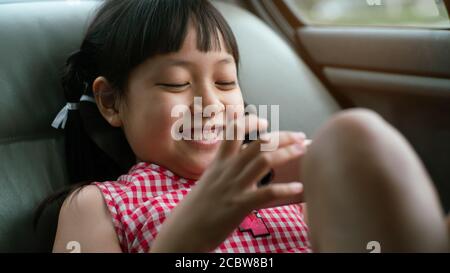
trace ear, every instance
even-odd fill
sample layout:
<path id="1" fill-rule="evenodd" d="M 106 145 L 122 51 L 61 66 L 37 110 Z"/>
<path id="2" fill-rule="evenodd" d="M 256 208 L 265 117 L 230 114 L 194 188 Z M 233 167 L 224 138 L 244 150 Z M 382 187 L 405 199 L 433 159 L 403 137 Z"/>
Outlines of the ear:
<path id="1" fill-rule="evenodd" d="M 122 127 L 122 122 L 117 105 L 115 93 L 116 92 L 105 77 L 97 77 L 93 83 L 93 93 L 99 110 L 102 115 L 111 126 L 116 127 Z"/>

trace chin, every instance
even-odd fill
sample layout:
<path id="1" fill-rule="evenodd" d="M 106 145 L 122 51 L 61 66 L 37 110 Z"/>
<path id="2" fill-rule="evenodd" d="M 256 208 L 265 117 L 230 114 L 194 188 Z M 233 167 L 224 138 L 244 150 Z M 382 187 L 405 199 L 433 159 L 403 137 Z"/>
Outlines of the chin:
<path id="1" fill-rule="evenodd" d="M 203 158 L 188 158 L 184 160 L 185 163 L 183 164 L 187 174 L 184 178 L 195 179 L 199 179 L 203 173 L 211 165 L 214 158 L 213 156 L 209 157 L 205 155 L 201 157 Z"/>
<path id="2" fill-rule="evenodd" d="M 178 162 L 178 166 L 180 170 L 180 176 L 190 179 L 199 179 L 203 173 L 212 163 L 216 156 L 219 149 L 219 144 L 217 144 L 212 147 L 211 146 L 205 147 L 202 145 L 194 144 L 191 142 L 186 141 L 182 141 L 177 145 L 181 145 L 176 147 L 177 153 L 175 161 Z"/>

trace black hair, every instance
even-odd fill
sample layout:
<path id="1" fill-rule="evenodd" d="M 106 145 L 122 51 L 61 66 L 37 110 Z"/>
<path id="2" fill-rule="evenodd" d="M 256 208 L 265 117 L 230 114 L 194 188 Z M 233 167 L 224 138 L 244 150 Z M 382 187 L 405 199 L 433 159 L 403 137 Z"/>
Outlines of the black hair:
<path id="1" fill-rule="evenodd" d="M 193 24 L 197 33 L 197 48 L 201 51 L 221 50 L 220 36 L 222 36 L 225 50 L 233 56 L 238 67 L 239 61 L 239 53 L 237 43 L 230 27 L 217 9 L 207 0 L 106 0 L 99 8 L 88 28 L 79 50 L 73 53 L 68 57 L 64 74 L 62 78 L 62 85 L 67 102 L 78 103 L 82 95 L 92 96 L 92 84 L 97 77 L 102 76 L 106 78 L 114 91 L 114 97 L 126 95 L 128 79 L 132 70 L 149 58 L 161 54 L 176 52 L 180 50 L 187 34 L 189 23 Z M 80 102 L 80 111 L 69 111 L 65 128 L 66 158 L 69 177 L 71 184 L 46 198 L 37 208 L 34 221 L 35 229 L 39 218 L 47 205 L 94 181 L 114 180 L 120 175 L 124 173 L 135 163 L 135 159 L 121 129 L 113 128 L 104 120 L 95 104 L 88 102 Z"/>

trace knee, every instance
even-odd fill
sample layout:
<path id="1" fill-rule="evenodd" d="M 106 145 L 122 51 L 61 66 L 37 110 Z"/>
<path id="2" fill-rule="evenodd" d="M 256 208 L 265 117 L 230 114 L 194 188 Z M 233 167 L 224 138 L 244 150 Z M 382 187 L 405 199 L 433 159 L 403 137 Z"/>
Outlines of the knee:
<path id="1" fill-rule="evenodd" d="M 322 159 L 326 159 L 331 160 L 337 156 L 341 159 L 343 155 L 350 156 L 352 152 L 366 152 L 378 142 L 382 141 L 388 135 L 392 132 L 392 128 L 388 123 L 384 121 L 382 117 L 375 112 L 367 109 L 358 109 L 346 110 L 341 112 L 331 117 L 317 133 L 314 137 L 314 144 L 311 148 L 311 153 Z"/>
<path id="2" fill-rule="evenodd" d="M 405 177 L 401 178 L 398 170 L 402 169 L 411 175 L 408 176 L 425 177 L 426 173 L 418 157 L 411 146 L 402 135 L 373 111 L 362 109 L 354 109 L 340 112 L 331 118 L 319 131 L 316 135 L 305 159 L 302 169 L 306 176 L 342 177 L 345 183 L 365 181 L 365 186 L 372 182 L 378 184 L 382 181 L 390 185 L 393 180 L 406 182 Z"/>
<path id="3" fill-rule="evenodd" d="M 357 143 L 370 143 L 377 139 L 386 132 L 390 126 L 384 120 L 380 115 L 373 111 L 366 109 L 358 108 L 340 112 L 332 117 L 324 126 L 322 131 L 317 135 L 318 139 L 327 137 L 328 141 L 332 140 L 341 144 L 349 144 L 354 145 Z"/>
<path id="4" fill-rule="evenodd" d="M 376 113 L 372 111 L 364 109 L 354 109 L 340 112 L 332 117 L 317 133 L 313 138 L 313 142 L 305 158 L 302 170 L 305 175 L 320 176 L 346 177 L 353 176 L 355 177 L 367 175 L 380 176 L 385 173 L 384 169 L 388 168 L 392 168 L 393 164 L 389 165 L 395 157 L 389 158 L 393 151 L 398 150 L 397 146 L 401 146 L 405 143 L 397 132 L 380 116 Z"/>
<path id="5" fill-rule="evenodd" d="M 437 251 L 444 248 L 442 242 L 446 242 L 445 225 L 443 225 L 441 209 L 430 179 L 415 153 L 400 134 L 377 114 L 369 110 L 356 109 L 341 112 L 332 117 L 314 136 L 312 145 L 308 150 L 303 166 L 306 202 L 310 204 L 310 215 L 325 215 L 320 219 L 311 217 L 310 222 L 316 225 L 335 224 L 346 228 L 353 223 L 372 237 L 373 227 L 382 227 L 387 233 L 375 234 L 382 237 L 380 241 L 391 242 L 385 244 L 386 248 L 428 251 L 430 249 Z M 361 242 L 367 242 L 366 237 L 361 237 Z M 338 214 L 340 218 L 333 217 Z M 410 238 L 416 238 L 414 242 Z"/>

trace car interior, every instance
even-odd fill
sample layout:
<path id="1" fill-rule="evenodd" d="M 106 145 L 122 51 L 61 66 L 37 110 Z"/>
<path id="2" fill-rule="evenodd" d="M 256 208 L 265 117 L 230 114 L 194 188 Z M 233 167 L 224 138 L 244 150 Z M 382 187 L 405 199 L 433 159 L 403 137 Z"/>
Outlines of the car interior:
<path id="1" fill-rule="evenodd" d="M 356 107 L 362 107 L 374 110 L 395 127 L 408 139 L 424 163 L 437 189 L 446 213 L 450 207 L 450 23 L 448 16 L 450 9 L 449 1 L 430 1 L 440 5 L 440 12 L 446 13 L 447 23 L 437 26 L 388 26 L 348 24 L 316 23 L 293 7 L 296 1 L 258 0 L 218 0 L 212 2 L 222 12 L 235 33 L 239 46 L 241 58 L 239 74 L 240 85 L 246 102 L 257 105 L 280 105 L 280 130 L 301 130 L 312 137 L 318 128 L 331 116 L 341 110 Z M 51 127 L 52 120 L 65 103 L 60 77 L 67 56 L 79 47 L 85 29 L 96 8 L 102 1 L 7 1 L 0 1 L 0 233 L 0 252 L 51 252 L 55 234 L 58 214 L 57 203 L 46 210 L 35 231 L 33 227 L 33 218 L 36 207 L 45 197 L 71 182 L 68 178 L 65 156 L 64 132 Z"/>

